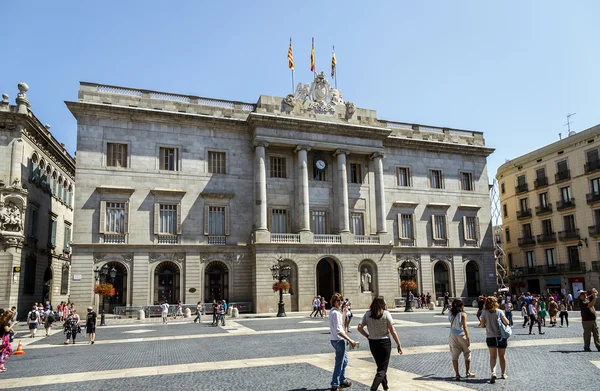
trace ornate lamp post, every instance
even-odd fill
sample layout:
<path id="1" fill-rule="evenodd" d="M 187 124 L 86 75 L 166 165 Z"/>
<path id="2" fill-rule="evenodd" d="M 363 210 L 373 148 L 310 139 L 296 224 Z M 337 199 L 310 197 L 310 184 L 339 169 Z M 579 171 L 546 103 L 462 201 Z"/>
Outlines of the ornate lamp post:
<path id="1" fill-rule="evenodd" d="M 96 267 L 95 271 L 96 278 L 99 282 L 106 283 L 109 276 L 112 284 L 116 276 L 117 270 L 113 267 L 110 271 L 107 263 L 101 268 Z M 105 326 L 105 295 L 102 295 L 102 302 L 101 319 L 100 326 Z"/>
<path id="2" fill-rule="evenodd" d="M 514 280 L 516 285 L 520 288 L 522 284 L 523 278 L 523 272 L 521 268 L 512 268 L 511 270 L 510 268 L 511 275 L 511 279 L 513 279 Z M 516 291 L 517 295 L 520 292 Z"/>
<path id="3" fill-rule="evenodd" d="M 416 265 L 411 262 L 405 262 L 398 268 L 398 272 L 400 279 L 400 281 L 404 280 L 409 281 L 414 281 L 417 274 L 418 268 Z M 407 297 L 406 301 L 405 312 L 413 312 L 412 305 L 409 299 L 410 289 L 406 289 L 406 293 Z"/>
<path id="4" fill-rule="evenodd" d="M 280 283 L 283 281 L 288 279 L 291 271 L 291 267 L 284 264 L 284 260 L 280 257 L 277 262 L 277 264 L 271 266 L 270 269 L 272 273 L 273 279 L 278 281 Z M 277 317 L 284 317 L 286 316 L 283 299 L 283 290 L 279 288 L 279 297 L 278 310 Z"/>

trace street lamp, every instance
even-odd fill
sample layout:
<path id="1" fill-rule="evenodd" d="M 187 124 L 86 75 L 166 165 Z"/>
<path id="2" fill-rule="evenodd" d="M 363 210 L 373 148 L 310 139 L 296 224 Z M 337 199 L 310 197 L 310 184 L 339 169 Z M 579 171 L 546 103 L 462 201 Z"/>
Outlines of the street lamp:
<path id="1" fill-rule="evenodd" d="M 112 284 L 113 283 L 117 273 L 117 271 L 114 267 L 109 270 L 109 266 L 106 264 L 101 268 L 96 267 L 95 271 L 96 278 L 99 282 L 106 283 L 109 276 Z M 101 321 L 100 326 L 105 326 L 105 295 L 102 295 L 102 300 Z"/>
<path id="2" fill-rule="evenodd" d="M 418 267 L 411 262 L 404 262 L 398 269 L 399 276 L 401 282 L 402 280 L 413 281 L 417 275 Z M 406 301 L 405 312 L 413 312 L 412 305 L 409 299 L 410 289 L 406 289 L 407 293 L 407 297 Z"/>
<path id="3" fill-rule="evenodd" d="M 280 284 L 284 280 L 288 279 L 291 271 L 291 267 L 284 264 L 284 260 L 280 257 L 277 262 L 277 264 L 272 265 L 270 268 L 274 280 L 277 280 Z M 277 317 L 284 317 L 286 316 L 283 299 L 283 290 L 279 289 L 279 297 L 278 310 Z"/>

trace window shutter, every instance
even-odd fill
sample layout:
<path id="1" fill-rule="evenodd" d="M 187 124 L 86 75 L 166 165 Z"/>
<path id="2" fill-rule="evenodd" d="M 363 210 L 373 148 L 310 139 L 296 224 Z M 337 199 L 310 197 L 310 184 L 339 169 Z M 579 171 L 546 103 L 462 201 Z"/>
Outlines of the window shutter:
<path id="1" fill-rule="evenodd" d="M 398 234 L 398 238 L 401 239 L 402 239 L 402 215 L 403 214 L 399 213 L 397 215 Z"/>
<path id="2" fill-rule="evenodd" d="M 229 216 L 229 206 L 225 206 L 225 234 L 226 236 L 230 235 L 230 231 Z"/>
<path id="3" fill-rule="evenodd" d="M 479 217 L 475 217 L 475 232 L 476 238 L 475 238 L 478 244 L 479 244 L 480 238 L 480 232 Z"/>
<path id="4" fill-rule="evenodd" d="M 468 238 L 468 232 L 467 221 L 467 217 L 465 216 L 462 217 L 463 233 L 463 239 L 465 242 Z"/>
<path id="5" fill-rule="evenodd" d="M 430 217 L 431 223 L 431 228 L 432 238 L 433 240 L 437 239 L 436 236 L 435 218 L 435 215 L 431 215 Z"/>
<path id="6" fill-rule="evenodd" d="M 182 227 L 181 208 L 181 203 L 177 204 L 177 233 L 179 236 L 182 232 Z"/>
<path id="7" fill-rule="evenodd" d="M 209 223 L 210 225 L 209 218 L 209 206 L 205 206 L 204 209 L 204 235 L 209 235 Z"/>
<path id="8" fill-rule="evenodd" d="M 130 211 L 129 208 L 129 202 L 125 202 L 124 209 L 124 234 L 128 234 L 129 232 L 128 226 L 129 216 Z"/>
<path id="9" fill-rule="evenodd" d="M 157 235 L 159 234 L 160 211 L 160 204 L 156 203 L 154 205 L 154 234 Z"/>
<path id="10" fill-rule="evenodd" d="M 99 226 L 99 233 L 103 234 L 105 232 L 105 228 L 106 208 L 106 201 L 101 201 L 100 203 L 100 207 Z"/>

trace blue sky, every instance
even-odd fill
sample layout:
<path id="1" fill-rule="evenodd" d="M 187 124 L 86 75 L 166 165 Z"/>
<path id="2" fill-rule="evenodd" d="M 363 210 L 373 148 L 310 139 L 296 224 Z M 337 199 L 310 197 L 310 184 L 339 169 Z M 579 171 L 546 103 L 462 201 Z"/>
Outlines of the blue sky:
<path id="1" fill-rule="evenodd" d="M 251 102 L 255 102 L 261 94 L 284 96 L 292 90 L 286 55 L 290 36 L 293 40 L 296 67 L 295 82 L 310 82 L 310 37 L 315 37 L 317 70 L 329 71 L 332 45 L 335 45 L 338 64 L 338 86 L 345 98 L 362 107 L 377 110 L 380 119 L 484 131 L 487 145 L 497 150 L 487 161 L 490 178 L 505 161 L 557 140 L 559 132 L 566 136 L 566 113 L 574 113 L 572 129 L 579 131 L 600 123 L 600 2 L 594 1 L 391 1 L 297 2 L 275 1 L 242 2 L 160 1 L 104 1 L 98 2 L 68 1 L 6 1 L 0 7 L 2 38 L 0 62 L 0 93 L 7 92 L 13 104 L 19 80 L 30 85 L 28 96 L 35 114 L 41 121 L 52 125 L 52 133 L 73 153 L 76 148 L 76 122 L 63 102 L 76 100 L 80 81 L 84 81 Z"/>

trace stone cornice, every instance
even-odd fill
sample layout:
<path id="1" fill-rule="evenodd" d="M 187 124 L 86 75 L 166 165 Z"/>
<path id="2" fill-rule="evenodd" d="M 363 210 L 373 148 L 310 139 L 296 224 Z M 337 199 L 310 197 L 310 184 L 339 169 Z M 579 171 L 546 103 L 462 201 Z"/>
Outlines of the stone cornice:
<path id="1" fill-rule="evenodd" d="M 186 194 L 186 190 L 170 189 L 159 188 L 155 188 L 151 190 L 150 189 L 150 193 L 155 196 L 164 197 L 182 197 Z"/>
<path id="2" fill-rule="evenodd" d="M 412 139 L 396 137 L 389 137 L 384 140 L 384 146 L 389 147 L 405 148 L 410 149 L 431 151 L 445 153 L 464 155 L 476 155 L 486 157 L 492 154 L 495 149 L 487 147 L 454 143 L 449 143 L 437 141 Z"/>
<path id="3" fill-rule="evenodd" d="M 206 199 L 226 199 L 228 200 L 234 197 L 234 193 L 224 192 L 207 192 L 203 191 L 200 195 L 202 197 Z"/>
<path id="4" fill-rule="evenodd" d="M 115 186 L 106 185 L 96 186 L 96 190 L 98 193 L 105 194 L 122 194 L 131 195 L 135 190 L 135 189 L 131 187 Z"/>

